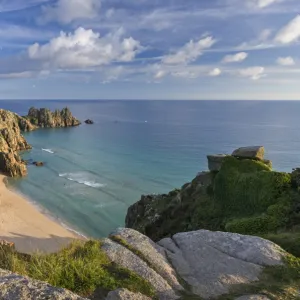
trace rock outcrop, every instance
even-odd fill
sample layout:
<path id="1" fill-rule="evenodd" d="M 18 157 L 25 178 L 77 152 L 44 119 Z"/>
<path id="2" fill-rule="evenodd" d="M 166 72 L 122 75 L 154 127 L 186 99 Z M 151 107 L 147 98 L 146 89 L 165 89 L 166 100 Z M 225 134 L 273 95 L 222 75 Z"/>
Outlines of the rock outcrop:
<path id="1" fill-rule="evenodd" d="M 160 299 L 177 299 L 176 295 L 174 291 L 167 281 L 153 269 L 139 256 L 122 245 L 109 239 L 104 239 L 102 248 L 106 253 L 110 260 L 116 264 L 121 266 L 137 274 L 148 281 L 154 288 L 156 292 Z"/>
<path id="2" fill-rule="evenodd" d="M 237 149 L 233 151 L 232 156 L 243 158 L 254 159 L 263 160 L 264 158 L 265 150 L 263 146 L 251 146 L 249 147 L 242 147 Z"/>
<path id="3" fill-rule="evenodd" d="M 209 155 L 207 156 L 208 160 L 208 165 L 209 171 L 219 171 L 221 168 L 222 164 L 224 160 L 227 156 L 228 155 L 222 154 L 218 154 L 216 155 Z"/>
<path id="4" fill-rule="evenodd" d="M 66 290 L 61 288 L 53 287 L 46 283 L 34 280 L 6 271 L 0 269 L 0 299 L 7 300 L 40 300 L 44 299 L 59 300 L 88 300 Z"/>
<path id="5" fill-rule="evenodd" d="M 283 273 L 287 271 L 286 259 L 289 255 L 277 245 L 267 240 L 258 237 L 222 232 L 215 232 L 204 230 L 183 233 L 179 233 L 155 243 L 147 237 L 132 229 L 119 228 L 107 238 L 101 241 L 98 245 L 106 254 L 112 270 L 118 270 L 122 272 L 126 283 L 126 276 L 134 276 L 138 275 L 149 283 L 152 290 L 153 299 L 167 300 L 180 299 L 225 299 L 248 300 L 269 300 L 267 296 L 260 295 L 274 295 L 270 298 L 275 300 L 273 286 L 269 285 L 271 268 L 277 270 L 281 269 Z M 84 299 L 63 288 L 56 288 L 46 283 L 35 280 L 0 269 L 0 299 L 12 300 L 17 299 L 29 299 L 84 300 Z M 90 299 L 109 300 L 150 300 L 137 285 L 130 285 L 127 290 L 121 286 L 116 286 L 114 281 L 111 286 L 115 286 L 116 290 L 110 291 L 101 286 L 102 281 L 100 276 L 99 286 L 95 285 L 95 293 L 91 292 Z M 104 263 L 102 272 L 110 272 L 108 268 L 108 261 Z M 84 256 L 90 253 L 82 251 L 77 254 Z M 247 294 L 248 288 L 258 294 Z M 269 271 L 261 276 L 267 266 Z M 3 243 L 4 247 L 8 247 L 8 252 L 11 246 Z M 257 284 L 254 290 L 253 284 Z M 31 258 L 25 257 L 26 261 Z M 97 255 L 94 251 L 92 255 Z"/>
<path id="6" fill-rule="evenodd" d="M 52 112 L 48 109 L 44 108 L 38 109 L 31 107 L 29 110 L 28 114 L 26 117 L 33 125 L 44 128 L 67 127 L 77 126 L 81 124 L 81 122 L 73 116 L 71 112 L 67 107 L 61 110 L 56 110 Z"/>
<path id="7" fill-rule="evenodd" d="M 11 150 L 8 150 L 8 152 L 0 152 L 0 170 L 5 174 L 11 177 L 23 177 L 27 175 L 27 168 L 25 163 L 23 163 L 18 153 Z"/>
<path id="8" fill-rule="evenodd" d="M 170 238 L 164 239 L 157 243 L 166 249 L 168 257 L 179 276 L 191 286 L 193 293 L 206 299 L 215 298 L 218 296 L 229 293 L 230 288 L 238 284 L 246 284 L 254 281 L 258 281 L 264 266 L 273 266 L 282 265 L 282 261 L 284 257 L 284 251 L 279 247 L 273 243 L 257 237 L 249 236 L 243 236 L 238 234 L 219 232 L 212 232 L 204 230 L 194 232 L 180 233 Z"/>
<path id="9" fill-rule="evenodd" d="M 91 120 L 89 119 L 88 119 L 85 121 L 85 123 L 91 125 L 95 123 Z"/>
<path id="10" fill-rule="evenodd" d="M 14 113 L 10 112 L 6 110 L 0 109 L 0 170 L 6 174 L 6 175 L 14 177 L 19 176 L 25 176 L 27 173 L 27 169 L 25 163 L 21 159 L 17 152 L 31 149 L 31 147 L 22 135 L 20 131 L 30 131 L 36 128 L 27 120 L 21 117 Z"/>
<path id="11" fill-rule="evenodd" d="M 109 239 L 104 240 L 102 247 L 113 262 L 138 274 L 150 282 L 156 290 L 159 299 L 175 299 L 187 294 L 192 298 L 197 296 L 203 299 L 216 299 L 220 296 L 230 294 L 237 286 L 250 284 L 258 281 L 265 267 L 273 267 L 284 266 L 284 261 L 287 253 L 277 245 L 267 240 L 258 237 L 222 232 L 215 232 L 204 230 L 183 233 L 179 233 L 155 243 L 147 237 L 132 229 L 119 228 L 110 235 Z M 130 292 L 119 290 L 110 294 L 111 299 L 123 299 L 120 294 L 126 295 Z M 241 294 L 242 299 L 265 299 L 258 295 L 246 296 Z M 127 299 L 144 299 L 139 295 L 131 294 L 132 298 Z M 179 282 L 178 277 L 185 282 L 184 288 Z"/>

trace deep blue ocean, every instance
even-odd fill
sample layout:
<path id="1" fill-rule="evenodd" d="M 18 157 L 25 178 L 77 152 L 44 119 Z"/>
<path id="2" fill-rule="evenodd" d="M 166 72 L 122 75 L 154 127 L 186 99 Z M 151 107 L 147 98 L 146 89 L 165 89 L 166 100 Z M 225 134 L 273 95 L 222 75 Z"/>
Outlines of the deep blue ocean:
<path id="1" fill-rule="evenodd" d="M 10 180 L 10 186 L 30 199 L 41 209 L 71 228 L 91 237 L 104 237 L 117 226 L 123 226 L 128 206 L 139 200 L 142 194 L 157 193 L 165 193 L 193 179 L 198 172 L 207 169 L 206 154 L 230 153 L 237 147 L 251 145 L 264 145 L 267 151 L 266 156 L 273 161 L 274 168 L 285 172 L 300 166 L 300 102 L 243 101 L 87 101 L 21 101 L 0 101 L 1 108 L 8 109 L 24 116 L 31 106 L 46 107 L 53 109 L 68 106 L 76 117 L 83 121 L 88 118 L 93 119 L 96 124 L 64 129 L 41 129 L 24 135 L 33 147 L 32 151 L 23 154 L 24 159 L 31 159 L 45 162 L 45 166 L 40 168 L 30 165 L 28 178 Z"/>

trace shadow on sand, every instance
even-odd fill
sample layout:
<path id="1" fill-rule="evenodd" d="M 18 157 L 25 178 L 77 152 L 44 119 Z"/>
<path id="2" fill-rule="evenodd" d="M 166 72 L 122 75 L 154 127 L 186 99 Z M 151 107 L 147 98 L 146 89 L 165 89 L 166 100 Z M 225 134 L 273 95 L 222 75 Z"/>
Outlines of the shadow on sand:
<path id="1" fill-rule="evenodd" d="M 39 238 L 25 235 L 11 232 L 11 236 L 0 236 L 0 240 L 4 240 L 6 241 L 15 243 L 15 247 L 18 252 L 27 253 L 39 252 L 46 253 L 53 253 L 58 251 L 73 241 L 75 239 L 68 237 L 61 237 L 53 235 L 49 235 L 49 238 Z"/>

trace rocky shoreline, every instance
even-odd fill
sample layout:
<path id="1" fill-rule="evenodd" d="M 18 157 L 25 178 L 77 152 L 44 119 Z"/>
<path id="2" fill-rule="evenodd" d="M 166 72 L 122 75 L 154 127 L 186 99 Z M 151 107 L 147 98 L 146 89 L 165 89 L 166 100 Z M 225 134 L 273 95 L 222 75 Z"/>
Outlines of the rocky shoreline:
<path id="1" fill-rule="evenodd" d="M 65 108 L 61 110 L 56 110 L 52 112 L 48 109 L 43 108 L 39 110 L 35 108 L 30 108 L 27 116 L 22 117 L 12 112 L 6 110 L 0 109 L 0 171 L 5 174 L 11 177 L 23 177 L 27 175 L 27 170 L 26 163 L 20 157 L 19 152 L 22 151 L 30 150 L 31 146 L 27 142 L 21 132 L 26 132 L 42 128 L 67 127 L 79 126 L 82 123 L 74 117 L 69 109 Z"/>

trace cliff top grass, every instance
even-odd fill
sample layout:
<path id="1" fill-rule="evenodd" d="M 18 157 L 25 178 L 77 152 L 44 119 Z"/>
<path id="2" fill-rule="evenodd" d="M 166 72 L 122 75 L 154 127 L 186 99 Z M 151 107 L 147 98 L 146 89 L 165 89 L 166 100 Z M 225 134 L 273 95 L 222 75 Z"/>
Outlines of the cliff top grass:
<path id="1" fill-rule="evenodd" d="M 120 288 L 126 288 L 133 292 L 140 292 L 151 297 L 154 296 L 154 291 L 151 285 L 145 280 L 131 271 L 119 267 L 110 262 L 104 251 L 101 250 L 101 241 L 91 241 L 85 242 L 75 241 L 67 247 L 56 253 L 52 254 L 39 254 L 29 255 L 21 254 L 10 248 L 5 246 L 0 248 L 0 268 L 7 270 L 38 280 L 44 281 L 54 286 L 58 287 L 65 288 L 81 296 L 87 297 L 95 293 L 103 295 L 112 290 Z"/>

